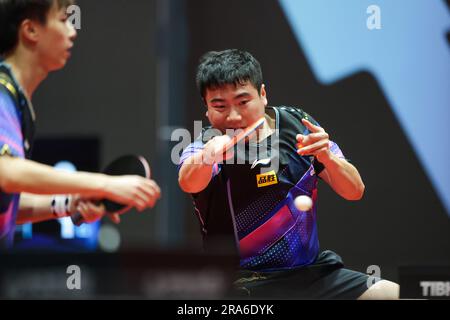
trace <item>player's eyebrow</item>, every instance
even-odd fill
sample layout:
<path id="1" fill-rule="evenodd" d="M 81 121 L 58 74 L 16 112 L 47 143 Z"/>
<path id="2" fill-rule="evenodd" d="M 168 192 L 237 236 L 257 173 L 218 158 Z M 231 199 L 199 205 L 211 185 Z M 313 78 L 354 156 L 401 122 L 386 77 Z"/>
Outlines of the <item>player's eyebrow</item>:
<path id="1" fill-rule="evenodd" d="M 251 94 L 247 92 L 242 92 L 234 97 L 233 100 L 237 100 L 243 98 L 252 96 L 251 95 Z M 211 103 L 225 102 L 225 99 L 221 98 L 214 98 L 210 100 L 210 104 Z"/>
<path id="2" fill-rule="evenodd" d="M 224 102 L 225 100 L 226 99 L 218 98 L 213 98 L 215 99 L 211 99 L 210 102 L 211 103 L 220 102 Z"/>
<path id="3" fill-rule="evenodd" d="M 251 93 L 246 92 L 242 92 L 244 93 L 241 93 L 234 97 L 234 100 L 237 100 L 243 98 L 252 96 L 249 94 Z"/>

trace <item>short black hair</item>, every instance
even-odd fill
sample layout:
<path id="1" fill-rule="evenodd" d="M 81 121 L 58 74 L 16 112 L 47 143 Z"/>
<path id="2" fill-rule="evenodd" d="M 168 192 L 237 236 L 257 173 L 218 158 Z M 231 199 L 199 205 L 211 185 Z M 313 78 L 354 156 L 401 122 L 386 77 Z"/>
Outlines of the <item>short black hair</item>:
<path id="1" fill-rule="evenodd" d="M 212 51 L 208 52 L 201 57 L 197 71 L 196 80 L 197 86 L 203 100 L 207 89 L 214 89 L 228 84 L 241 85 L 249 82 L 257 89 L 259 94 L 263 81 L 262 70 L 259 62 L 248 52 L 235 49 L 230 49 L 222 51 Z"/>
<path id="2" fill-rule="evenodd" d="M 18 42 L 18 34 L 19 28 L 23 20 L 28 19 L 33 19 L 45 25 L 47 14 L 55 2 L 58 6 L 58 8 L 64 8 L 74 3 L 74 0 L 0 0 L 0 57 L 5 55 L 15 48 Z"/>

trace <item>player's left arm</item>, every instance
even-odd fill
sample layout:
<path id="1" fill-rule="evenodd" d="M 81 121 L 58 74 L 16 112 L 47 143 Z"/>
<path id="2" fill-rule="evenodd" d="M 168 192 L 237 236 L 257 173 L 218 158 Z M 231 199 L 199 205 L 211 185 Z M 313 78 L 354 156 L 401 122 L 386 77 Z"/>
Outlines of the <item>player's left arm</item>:
<path id="1" fill-rule="evenodd" d="M 22 193 L 20 197 L 18 216 L 17 215 L 16 224 L 35 223 L 55 219 L 61 217 L 55 214 L 55 209 L 52 203 L 54 200 L 54 196 L 44 195 L 38 195 L 26 193 Z M 104 216 L 105 212 L 104 206 L 95 203 L 91 201 L 80 198 L 78 195 L 72 195 L 68 204 L 66 217 L 78 212 L 81 214 L 84 222 L 91 223 L 100 219 Z M 120 222 L 118 215 L 110 215 L 111 220 L 116 223 Z M 63 198 L 67 196 L 60 196 Z"/>
<path id="2" fill-rule="evenodd" d="M 306 126 L 311 133 L 307 135 L 297 135 L 297 145 L 298 153 L 303 156 L 312 155 L 320 162 L 324 165 L 324 169 L 319 175 L 326 183 L 330 185 L 333 190 L 342 197 L 348 200 L 360 200 L 363 196 L 365 187 L 361 177 L 358 171 L 354 166 L 344 159 L 340 158 L 331 152 L 329 136 L 323 128 L 315 125 L 306 119 L 302 119 L 302 123 Z"/>
<path id="3" fill-rule="evenodd" d="M 32 223 L 40 222 L 53 219 L 56 217 L 52 212 L 51 208 L 52 196 L 44 195 L 35 195 L 24 193 L 20 195 L 19 209 L 16 221 L 17 224 Z"/>

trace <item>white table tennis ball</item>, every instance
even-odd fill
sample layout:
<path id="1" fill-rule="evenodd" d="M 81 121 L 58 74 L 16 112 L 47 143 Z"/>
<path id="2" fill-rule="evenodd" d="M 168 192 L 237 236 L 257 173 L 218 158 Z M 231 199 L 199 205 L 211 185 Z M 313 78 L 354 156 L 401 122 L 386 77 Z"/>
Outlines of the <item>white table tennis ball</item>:
<path id="1" fill-rule="evenodd" d="M 294 201 L 294 204 L 297 209 L 301 211 L 309 211 L 312 207 L 313 203 L 312 199 L 309 196 L 303 195 L 296 197 Z"/>

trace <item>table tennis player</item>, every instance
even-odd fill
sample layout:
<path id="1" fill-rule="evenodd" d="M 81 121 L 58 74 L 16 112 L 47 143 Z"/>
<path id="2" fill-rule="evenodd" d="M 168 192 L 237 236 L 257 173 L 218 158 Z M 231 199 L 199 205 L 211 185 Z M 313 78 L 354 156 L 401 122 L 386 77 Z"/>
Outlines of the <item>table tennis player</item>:
<path id="1" fill-rule="evenodd" d="M 97 220 L 104 215 L 104 209 L 89 199 L 106 198 L 136 208 L 141 211 L 148 207 L 153 207 L 160 195 L 160 190 L 157 184 L 152 180 L 130 175 L 118 176 L 82 172 L 74 173 L 58 171 L 48 166 L 29 160 L 33 144 L 35 116 L 31 100 L 34 92 L 50 72 L 63 68 L 67 61 L 76 36 L 76 30 L 68 20 L 66 9 L 74 1 L 66 0 L 1 0 L 0 5 L 0 185 L 0 250 L 12 248 L 15 224 L 36 222 L 68 216 L 77 211 L 83 215 L 85 221 L 90 222 Z M 119 216 L 111 216 L 115 223 L 119 221 Z"/>
<path id="2" fill-rule="evenodd" d="M 204 246 L 207 251 L 216 251 L 235 246 L 240 260 L 240 271 L 235 286 L 245 296 L 251 298 L 320 299 L 397 299 L 399 294 L 399 286 L 392 282 L 377 278 L 374 285 L 366 274 L 346 269 L 340 256 L 329 250 L 320 250 L 316 223 L 318 178 L 324 181 L 338 194 L 348 201 L 357 201 L 363 197 L 365 187 L 357 169 L 347 161 L 338 145 L 330 139 L 328 134 L 313 118 L 300 108 L 283 106 L 277 107 L 268 106 L 267 89 L 263 83 L 263 78 L 260 64 L 250 53 L 234 49 L 217 52 L 208 52 L 201 58 L 197 71 L 197 85 L 203 101 L 207 108 L 207 116 L 211 126 L 203 128 L 203 134 L 182 152 L 179 168 L 179 185 L 187 193 L 192 195 L 196 214 L 200 223 Z M 222 149 L 231 139 L 224 134 L 229 129 L 245 129 L 261 117 L 266 119 L 255 141 L 249 140 L 247 148 L 235 149 L 223 155 Z M 311 209 L 305 212 L 298 210 L 293 201 L 298 195 L 306 195 L 312 198 L 313 204 Z M 250 150 L 261 148 L 268 151 L 266 155 L 250 158 Z M 211 139 L 204 135 L 212 128 L 219 130 L 221 134 Z M 239 159 L 249 160 L 243 164 Z"/>

